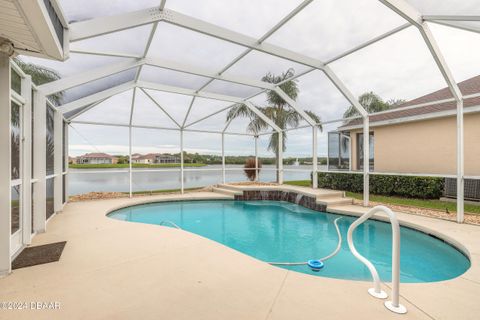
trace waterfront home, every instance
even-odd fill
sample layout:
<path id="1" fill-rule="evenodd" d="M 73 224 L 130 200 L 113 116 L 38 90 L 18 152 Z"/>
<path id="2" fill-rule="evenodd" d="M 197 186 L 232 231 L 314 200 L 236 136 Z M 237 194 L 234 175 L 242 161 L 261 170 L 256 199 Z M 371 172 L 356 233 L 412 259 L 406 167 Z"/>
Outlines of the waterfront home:
<path id="1" fill-rule="evenodd" d="M 132 154 L 132 163 L 141 164 L 150 164 L 155 163 L 155 160 L 158 155 L 159 154 L 157 154 L 150 153 L 145 155 L 137 154 Z"/>
<path id="2" fill-rule="evenodd" d="M 180 163 L 180 158 L 177 156 L 172 155 L 168 154 L 159 154 L 155 156 L 155 163 L 165 164 L 166 163 Z"/>
<path id="3" fill-rule="evenodd" d="M 116 164 L 118 159 L 115 157 L 105 153 L 88 153 L 83 155 L 76 158 L 76 163 L 79 164 Z"/>

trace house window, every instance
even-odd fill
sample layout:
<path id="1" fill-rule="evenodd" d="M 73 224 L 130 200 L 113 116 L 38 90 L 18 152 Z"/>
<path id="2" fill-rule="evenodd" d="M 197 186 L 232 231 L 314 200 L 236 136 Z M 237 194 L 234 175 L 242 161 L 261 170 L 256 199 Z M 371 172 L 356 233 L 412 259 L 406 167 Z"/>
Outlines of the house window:
<path id="1" fill-rule="evenodd" d="M 328 170 L 350 170 L 350 137 L 346 135 L 339 132 L 328 132 Z"/>
<path id="2" fill-rule="evenodd" d="M 359 170 L 363 170 L 363 133 L 358 133 L 357 136 L 357 166 Z M 369 137 L 369 169 L 370 171 L 374 171 L 374 132 L 370 132 Z"/>

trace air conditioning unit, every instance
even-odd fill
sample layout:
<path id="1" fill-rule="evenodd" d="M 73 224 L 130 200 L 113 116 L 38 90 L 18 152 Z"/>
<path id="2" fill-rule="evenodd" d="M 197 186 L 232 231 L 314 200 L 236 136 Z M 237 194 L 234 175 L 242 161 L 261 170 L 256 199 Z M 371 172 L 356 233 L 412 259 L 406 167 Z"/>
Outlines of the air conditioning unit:
<path id="1" fill-rule="evenodd" d="M 464 197 L 467 201 L 468 200 L 480 201 L 480 180 L 468 179 L 465 180 Z M 457 180 L 454 178 L 446 178 L 445 183 L 444 196 L 451 198 L 456 198 L 457 194 Z"/>

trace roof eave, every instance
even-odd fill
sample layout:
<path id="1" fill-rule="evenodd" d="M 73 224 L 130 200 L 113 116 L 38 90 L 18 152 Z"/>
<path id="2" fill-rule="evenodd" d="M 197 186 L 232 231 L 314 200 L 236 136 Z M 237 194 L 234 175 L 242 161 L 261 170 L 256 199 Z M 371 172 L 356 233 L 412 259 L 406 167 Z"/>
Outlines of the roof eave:
<path id="1" fill-rule="evenodd" d="M 374 121 L 370 122 L 370 127 L 375 127 L 392 125 L 410 122 L 420 121 L 446 117 L 455 116 L 456 114 L 456 110 L 447 110 L 438 112 L 412 116 L 386 120 L 380 121 Z M 348 126 L 344 126 L 337 128 L 337 131 L 349 131 L 361 129 L 363 128 L 363 124 Z M 471 113 L 480 112 L 480 105 L 476 105 L 464 109 L 464 114 L 468 114 Z"/>

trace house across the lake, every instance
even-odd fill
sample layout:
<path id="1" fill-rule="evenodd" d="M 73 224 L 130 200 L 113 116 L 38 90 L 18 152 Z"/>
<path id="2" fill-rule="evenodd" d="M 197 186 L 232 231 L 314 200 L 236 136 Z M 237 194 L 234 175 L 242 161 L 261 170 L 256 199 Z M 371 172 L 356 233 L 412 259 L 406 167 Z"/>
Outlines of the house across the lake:
<path id="1" fill-rule="evenodd" d="M 141 164 L 151 164 L 155 163 L 155 160 L 158 154 L 155 154 L 151 153 L 144 155 L 140 154 L 136 153 L 138 154 L 132 154 L 132 163 Z"/>
<path id="2" fill-rule="evenodd" d="M 143 155 L 138 153 L 134 153 L 136 154 L 132 154 L 132 163 L 143 164 L 157 164 L 176 163 L 180 163 L 180 157 L 168 154 L 151 153 Z"/>
<path id="3" fill-rule="evenodd" d="M 177 156 L 172 155 L 168 154 L 157 154 L 155 158 L 155 163 L 180 163 L 180 158 Z"/>
<path id="4" fill-rule="evenodd" d="M 432 93 L 407 102 L 395 107 L 396 112 L 382 113 L 370 116 L 370 169 L 378 172 L 407 173 L 423 173 L 456 174 L 456 103 L 453 99 L 447 87 Z M 464 125 L 465 175 L 480 176 L 480 75 L 458 83 L 464 97 Z M 363 146 L 362 119 L 356 119 L 343 124 L 334 132 L 329 132 L 329 163 L 330 169 L 347 170 L 363 170 Z M 421 105 L 420 107 L 408 108 L 408 106 Z"/>
<path id="5" fill-rule="evenodd" d="M 116 157 L 105 153 L 88 153 L 83 155 L 76 158 L 76 163 L 79 164 L 116 164 L 118 160 Z"/>

